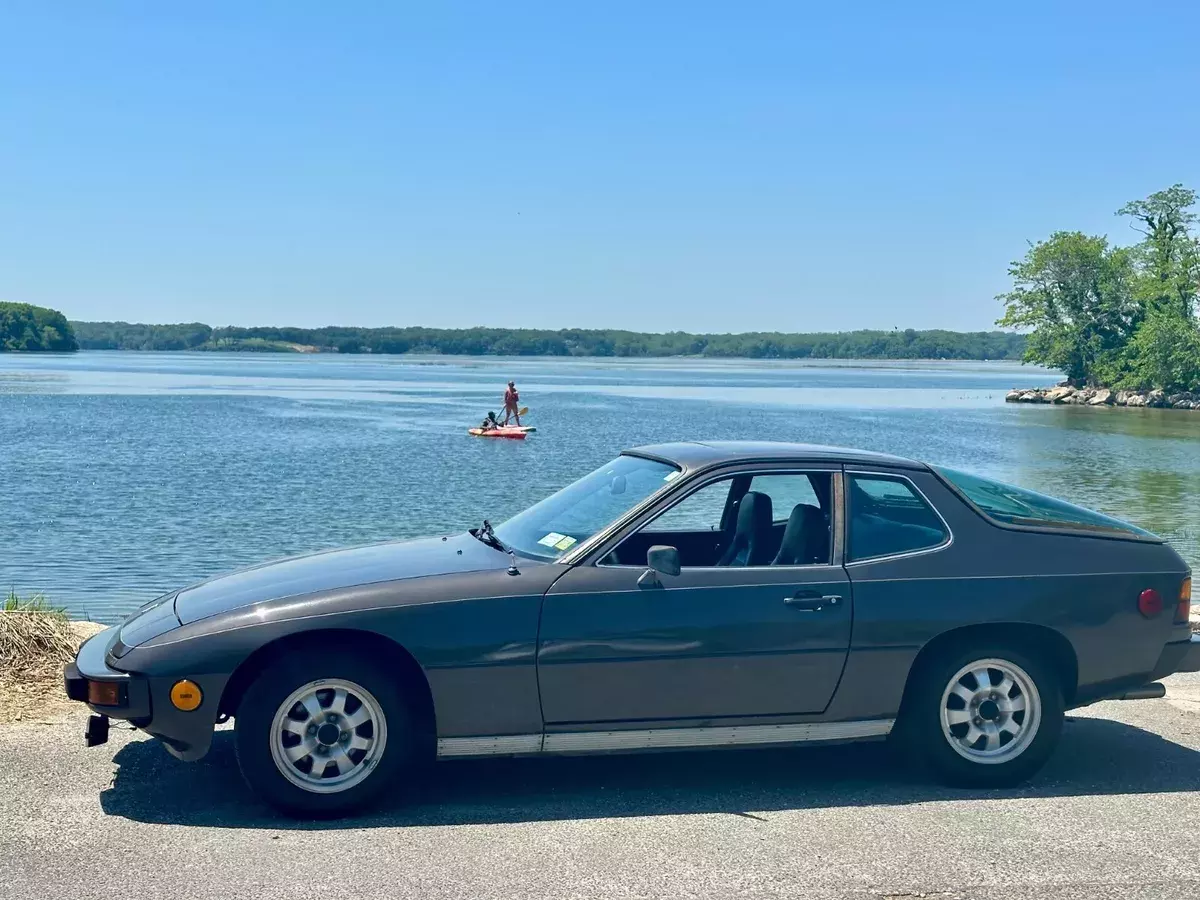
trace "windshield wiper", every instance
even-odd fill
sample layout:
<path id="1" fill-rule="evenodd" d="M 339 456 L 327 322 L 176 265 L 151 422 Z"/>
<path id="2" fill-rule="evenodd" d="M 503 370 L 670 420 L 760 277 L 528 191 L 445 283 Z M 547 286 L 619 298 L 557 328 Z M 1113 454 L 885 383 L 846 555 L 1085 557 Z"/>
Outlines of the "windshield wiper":
<path id="1" fill-rule="evenodd" d="M 470 534 L 490 547 L 497 550 L 508 554 L 510 562 L 507 571 L 509 575 L 516 576 L 520 574 L 516 562 L 516 556 L 514 551 L 495 536 L 493 528 L 489 521 L 485 519 L 480 528 L 470 530 Z"/>
<path id="2" fill-rule="evenodd" d="M 510 549 L 501 541 L 495 536 L 493 528 L 490 522 L 485 519 L 481 527 L 477 529 L 472 529 L 470 532 L 474 537 L 492 548 L 502 552 L 511 553 Z"/>

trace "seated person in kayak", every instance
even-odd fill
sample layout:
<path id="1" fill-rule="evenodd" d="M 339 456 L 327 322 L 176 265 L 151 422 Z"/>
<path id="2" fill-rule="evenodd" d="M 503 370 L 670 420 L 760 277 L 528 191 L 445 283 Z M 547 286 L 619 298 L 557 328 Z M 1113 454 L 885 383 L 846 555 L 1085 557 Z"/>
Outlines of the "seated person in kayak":
<path id="1" fill-rule="evenodd" d="M 514 381 L 510 380 L 507 385 L 503 400 L 504 404 L 504 412 L 505 416 L 503 424 L 505 426 L 509 425 L 510 418 L 515 418 L 516 426 L 520 427 L 519 399 L 519 395 L 515 387 Z"/>

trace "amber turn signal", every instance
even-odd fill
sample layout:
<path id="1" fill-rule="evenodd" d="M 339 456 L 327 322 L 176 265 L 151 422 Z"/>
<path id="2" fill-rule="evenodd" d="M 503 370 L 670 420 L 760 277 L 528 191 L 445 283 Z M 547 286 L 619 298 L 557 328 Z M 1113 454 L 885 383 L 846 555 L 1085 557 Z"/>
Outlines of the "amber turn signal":
<path id="1" fill-rule="evenodd" d="M 170 698 L 173 705 L 181 711 L 193 711 L 201 705 L 202 699 L 202 693 L 198 685 L 188 679 L 183 679 L 174 684 L 170 692 Z"/>
<path id="2" fill-rule="evenodd" d="M 1191 594 L 1192 580 L 1190 576 L 1183 580 L 1175 617 L 1175 624 L 1183 624 L 1188 622 L 1190 618 Z"/>
<path id="3" fill-rule="evenodd" d="M 116 682 L 89 681 L 87 684 L 88 688 L 88 703 L 97 706 L 121 706 L 121 684 Z"/>

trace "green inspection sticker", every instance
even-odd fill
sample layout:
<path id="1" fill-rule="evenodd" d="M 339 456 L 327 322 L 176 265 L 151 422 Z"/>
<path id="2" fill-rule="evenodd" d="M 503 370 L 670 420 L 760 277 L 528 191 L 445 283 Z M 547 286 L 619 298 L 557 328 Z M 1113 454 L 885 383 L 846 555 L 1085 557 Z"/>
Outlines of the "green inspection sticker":
<path id="1" fill-rule="evenodd" d="M 554 548 L 560 551 L 566 551 L 577 542 L 575 538 L 568 536 L 563 536 L 561 540 L 554 544 Z"/>
<path id="2" fill-rule="evenodd" d="M 568 536 L 555 532 L 550 532 L 538 541 L 538 544 L 552 548 L 556 548 L 559 543 L 565 539 L 568 539 Z"/>

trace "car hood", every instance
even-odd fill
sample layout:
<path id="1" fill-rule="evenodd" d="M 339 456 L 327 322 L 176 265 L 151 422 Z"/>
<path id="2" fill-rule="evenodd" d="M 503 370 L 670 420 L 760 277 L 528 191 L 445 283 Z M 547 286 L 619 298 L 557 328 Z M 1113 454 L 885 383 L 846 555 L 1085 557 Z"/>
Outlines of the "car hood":
<path id="1" fill-rule="evenodd" d="M 482 543 L 467 532 L 458 536 L 386 543 L 300 556 L 262 565 L 214 578 L 181 591 L 175 598 L 174 611 L 180 623 L 186 624 L 224 612 L 266 601 L 400 579 L 503 568 L 509 564 L 509 556 Z"/>

